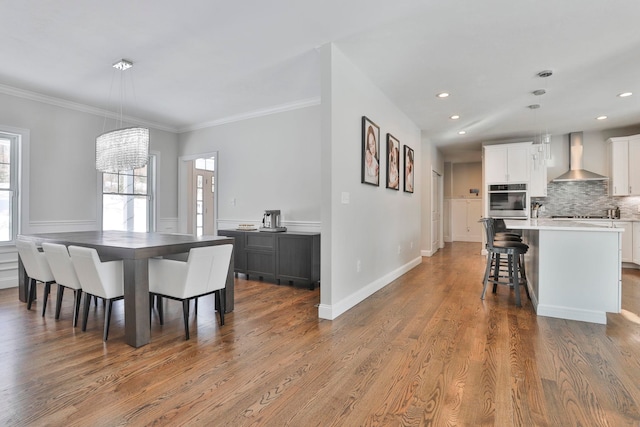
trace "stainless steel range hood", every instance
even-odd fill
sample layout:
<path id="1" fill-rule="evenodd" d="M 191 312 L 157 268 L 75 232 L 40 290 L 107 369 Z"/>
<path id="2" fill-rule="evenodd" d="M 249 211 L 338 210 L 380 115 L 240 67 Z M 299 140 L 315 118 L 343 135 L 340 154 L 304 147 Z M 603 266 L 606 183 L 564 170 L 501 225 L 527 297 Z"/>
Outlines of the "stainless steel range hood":
<path id="1" fill-rule="evenodd" d="M 583 132 L 575 132 L 569 134 L 570 160 L 570 170 L 563 174 L 553 180 L 554 182 L 573 181 L 606 180 L 609 178 L 593 172 L 583 169 Z"/>

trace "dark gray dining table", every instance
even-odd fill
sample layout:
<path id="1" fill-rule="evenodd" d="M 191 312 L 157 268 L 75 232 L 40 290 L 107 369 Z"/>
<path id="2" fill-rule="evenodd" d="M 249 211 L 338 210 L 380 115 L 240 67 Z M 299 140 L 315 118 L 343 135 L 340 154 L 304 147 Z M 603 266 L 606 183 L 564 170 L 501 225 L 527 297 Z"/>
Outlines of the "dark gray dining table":
<path id="1" fill-rule="evenodd" d="M 188 253 L 191 248 L 234 243 L 234 238 L 218 236 L 196 236 L 184 234 L 151 233 L 120 231 L 82 231 L 78 232 L 66 232 L 20 235 L 19 238 L 33 241 L 39 246 L 44 242 L 48 242 L 89 247 L 96 249 L 102 261 L 123 260 L 124 280 L 125 330 L 125 342 L 134 347 L 140 347 L 150 342 L 148 263 L 149 258 L 163 256 L 171 257 L 180 254 Z M 226 286 L 226 313 L 234 310 L 234 255 L 233 252 L 228 270 Z M 19 299 L 23 302 L 27 302 L 28 282 L 21 260 L 19 258 Z"/>

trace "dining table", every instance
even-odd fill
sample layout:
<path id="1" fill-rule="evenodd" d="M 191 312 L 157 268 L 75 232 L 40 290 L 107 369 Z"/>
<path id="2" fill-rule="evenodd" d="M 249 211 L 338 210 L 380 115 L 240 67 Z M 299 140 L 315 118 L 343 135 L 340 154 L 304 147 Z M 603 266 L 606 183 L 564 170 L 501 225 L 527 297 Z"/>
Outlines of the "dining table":
<path id="1" fill-rule="evenodd" d="M 216 245 L 233 244 L 234 238 L 219 236 L 195 236 L 188 234 L 179 234 L 106 230 L 104 231 L 77 231 L 19 235 L 19 238 L 32 241 L 38 246 L 46 242 L 95 248 L 102 261 L 123 260 L 124 290 L 125 340 L 127 344 L 137 348 L 150 343 L 150 310 L 148 260 L 155 257 L 180 257 L 184 259 L 191 248 Z M 225 289 L 226 301 L 225 312 L 231 312 L 234 308 L 234 255 L 232 251 Z M 28 280 L 20 257 L 18 261 L 19 277 L 19 299 L 23 302 L 27 302 Z"/>

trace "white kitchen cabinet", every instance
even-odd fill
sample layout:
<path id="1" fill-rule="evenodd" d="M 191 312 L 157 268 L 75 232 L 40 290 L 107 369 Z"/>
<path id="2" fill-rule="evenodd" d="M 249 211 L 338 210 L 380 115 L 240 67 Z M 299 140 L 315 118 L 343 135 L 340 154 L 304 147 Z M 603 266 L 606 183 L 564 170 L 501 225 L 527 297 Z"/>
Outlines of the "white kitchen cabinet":
<path id="1" fill-rule="evenodd" d="M 514 183 L 529 183 L 530 179 L 530 160 L 531 156 L 530 152 L 531 142 L 494 145 L 488 145 L 484 146 L 484 157 L 483 161 L 485 182 L 487 184 Z"/>
<path id="2" fill-rule="evenodd" d="M 633 244 L 634 240 L 633 225 L 635 223 L 629 222 L 619 222 L 617 221 L 613 223 L 615 227 L 624 229 L 624 232 L 622 234 L 622 262 L 633 262 Z"/>
<path id="3" fill-rule="evenodd" d="M 633 233 L 632 246 L 632 262 L 636 264 L 640 264 L 640 222 L 634 220 L 632 228 Z"/>
<path id="4" fill-rule="evenodd" d="M 530 146 L 531 160 L 530 183 L 528 188 L 530 197 L 547 197 L 547 167 L 544 159 L 545 153 L 539 150 L 543 144 L 533 144 Z"/>
<path id="5" fill-rule="evenodd" d="M 640 168 L 637 167 L 640 162 L 640 135 L 636 135 L 627 137 L 613 138 L 608 139 L 609 147 L 610 173 L 610 179 L 609 190 L 611 195 L 616 196 L 640 195 Z"/>
<path id="6" fill-rule="evenodd" d="M 481 242 L 483 229 L 482 225 L 479 221 L 482 217 L 482 203 L 481 199 L 451 199 L 451 225 L 452 241 Z"/>

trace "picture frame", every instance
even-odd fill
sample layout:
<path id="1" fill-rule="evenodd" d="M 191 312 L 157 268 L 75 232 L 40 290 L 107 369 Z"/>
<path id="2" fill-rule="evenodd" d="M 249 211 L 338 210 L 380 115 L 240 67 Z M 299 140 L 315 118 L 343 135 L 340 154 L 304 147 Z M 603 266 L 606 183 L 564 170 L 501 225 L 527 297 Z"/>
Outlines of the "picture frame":
<path id="1" fill-rule="evenodd" d="M 379 186 L 380 176 L 379 168 L 380 148 L 380 128 L 375 123 L 365 116 L 362 116 L 362 126 L 361 181 L 362 183 L 377 186 Z"/>
<path id="2" fill-rule="evenodd" d="M 399 175 L 400 167 L 400 144 L 399 140 L 389 133 L 387 133 L 386 144 L 386 154 L 387 158 L 386 167 L 386 188 L 392 189 L 398 191 L 400 187 L 400 173 Z"/>
<path id="3" fill-rule="evenodd" d="M 413 193 L 414 191 L 414 150 L 405 144 L 404 149 L 404 192 Z"/>

